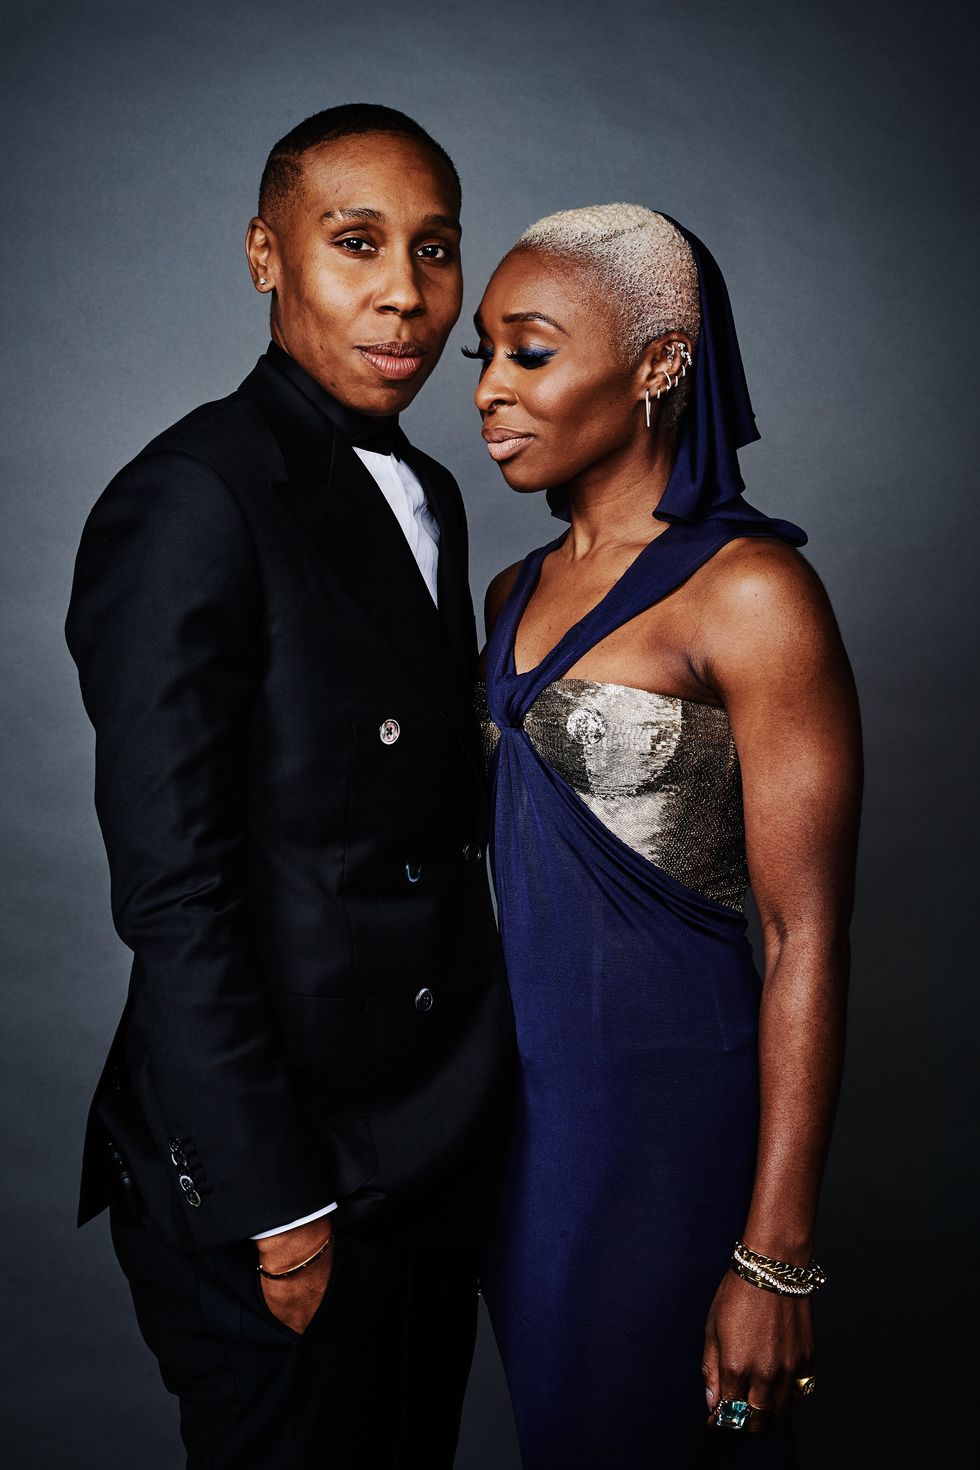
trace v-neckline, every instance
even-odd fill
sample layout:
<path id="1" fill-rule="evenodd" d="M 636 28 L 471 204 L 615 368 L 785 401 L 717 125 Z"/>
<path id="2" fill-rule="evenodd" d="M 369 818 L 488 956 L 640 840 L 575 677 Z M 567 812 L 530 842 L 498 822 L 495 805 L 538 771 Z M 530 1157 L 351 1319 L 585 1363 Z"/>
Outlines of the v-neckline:
<path id="1" fill-rule="evenodd" d="M 570 529 L 554 540 L 530 555 L 530 573 L 516 603 L 507 656 L 506 676 L 516 682 L 521 682 L 541 673 L 564 648 L 573 635 L 585 628 L 605 607 L 615 592 L 620 589 L 653 547 L 674 529 L 674 523 L 668 523 L 666 530 L 651 539 L 639 552 L 596 604 L 566 630 L 548 652 L 531 668 L 519 673 L 516 669 L 516 641 L 524 615 L 539 584 L 544 559 L 564 543 L 570 533 Z"/>

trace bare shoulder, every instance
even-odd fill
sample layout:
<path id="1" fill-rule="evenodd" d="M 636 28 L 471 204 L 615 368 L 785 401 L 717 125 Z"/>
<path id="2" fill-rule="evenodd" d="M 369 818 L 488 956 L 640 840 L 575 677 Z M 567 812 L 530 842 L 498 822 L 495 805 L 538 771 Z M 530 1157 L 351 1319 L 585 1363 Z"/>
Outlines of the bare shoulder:
<path id="1" fill-rule="evenodd" d="M 770 696 L 796 688 L 850 685 L 849 662 L 831 602 L 817 572 L 797 549 L 776 539 L 742 537 L 727 543 L 705 567 L 707 574 L 699 595 L 698 633 L 691 653 L 706 683 L 720 694 L 726 703 L 757 686 Z"/>
<path id="2" fill-rule="evenodd" d="M 485 616 L 486 636 L 489 637 L 512 589 L 522 563 L 518 561 L 500 572 L 489 583 L 485 598 Z"/>
<path id="3" fill-rule="evenodd" d="M 836 628 L 836 622 L 827 593 L 817 572 L 798 549 L 778 539 L 766 537 L 740 537 L 726 544 L 707 564 L 703 588 L 707 613 L 717 617 L 729 631 L 771 628 L 800 633 L 806 627 L 823 629 Z"/>

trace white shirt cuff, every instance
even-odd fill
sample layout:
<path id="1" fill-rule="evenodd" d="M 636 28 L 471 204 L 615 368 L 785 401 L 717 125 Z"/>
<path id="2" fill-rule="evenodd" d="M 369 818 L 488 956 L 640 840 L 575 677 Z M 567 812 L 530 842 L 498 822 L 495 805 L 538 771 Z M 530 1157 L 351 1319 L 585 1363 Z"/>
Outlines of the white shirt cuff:
<path id="1" fill-rule="evenodd" d="M 253 1240 L 259 1240 L 279 1234 L 304 1225 L 324 1216 L 337 1208 L 337 1201 L 324 1208 L 280 1226 L 249 1237 Z"/>

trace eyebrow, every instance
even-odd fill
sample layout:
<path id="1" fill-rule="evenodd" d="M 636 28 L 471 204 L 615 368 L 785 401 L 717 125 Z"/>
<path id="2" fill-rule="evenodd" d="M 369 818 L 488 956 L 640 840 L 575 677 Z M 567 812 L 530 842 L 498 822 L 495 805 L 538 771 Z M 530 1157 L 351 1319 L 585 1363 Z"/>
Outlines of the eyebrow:
<path id="1" fill-rule="evenodd" d="M 501 318 L 502 322 L 506 324 L 540 321 L 553 327 L 564 335 L 568 335 L 567 331 L 556 321 L 542 312 L 534 311 L 520 311 L 509 313 Z M 483 333 L 483 327 L 478 313 L 474 317 L 474 324 L 478 332 Z"/>
<path id="2" fill-rule="evenodd" d="M 321 215 L 321 221 L 361 222 L 368 221 L 384 224 L 389 222 L 387 216 L 382 212 L 369 206 L 358 206 L 326 211 Z M 423 227 L 440 227 L 452 229 L 461 233 L 460 220 L 454 216 L 435 213 L 425 216 L 421 223 Z"/>
<path id="3" fill-rule="evenodd" d="M 369 220 L 382 223 L 386 223 L 386 217 L 378 210 L 366 207 L 352 207 L 341 209 L 325 211 L 321 216 L 321 220 L 355 221 Z"/>

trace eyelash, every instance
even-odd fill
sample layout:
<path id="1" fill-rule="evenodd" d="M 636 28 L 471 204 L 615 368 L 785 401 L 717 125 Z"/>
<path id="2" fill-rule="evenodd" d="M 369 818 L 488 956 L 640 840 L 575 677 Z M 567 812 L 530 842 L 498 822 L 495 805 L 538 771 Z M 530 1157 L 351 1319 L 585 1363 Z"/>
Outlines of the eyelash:
<path id="1" fill-rule="evenodd" d="M 347 236 L 336 241 L 337 246 L 345 253 L 355 256 L 366 254 L 365 250 L 345 250 L 346 246 L 353 243 L 370 247 L 371 242 L 362 237 L 352 236 Z M 432 242 L 419 248 L 420 250 L 437 249 L 443 251 L 443 256 L 436 259 L 447 261 L 455 258 L 450 247 L 441 242 Z M 434 259 L 433 257 L 424 257 L 429 260 Z"/>
<path id="2" fill-rule="evenodd" d="M 515 360 L 524 368 L 533 369 L 541 366 L 556 354 L 557 349 L 519 349 L 515 351 L 508 351 L 505 355 L 508 359 Z M 473 349 L 463 346 L 461 350 L 463 356 L 470 359 L 480 361 L 485 369 L 494 356 L 492 352 L 479 348 Z"/>

